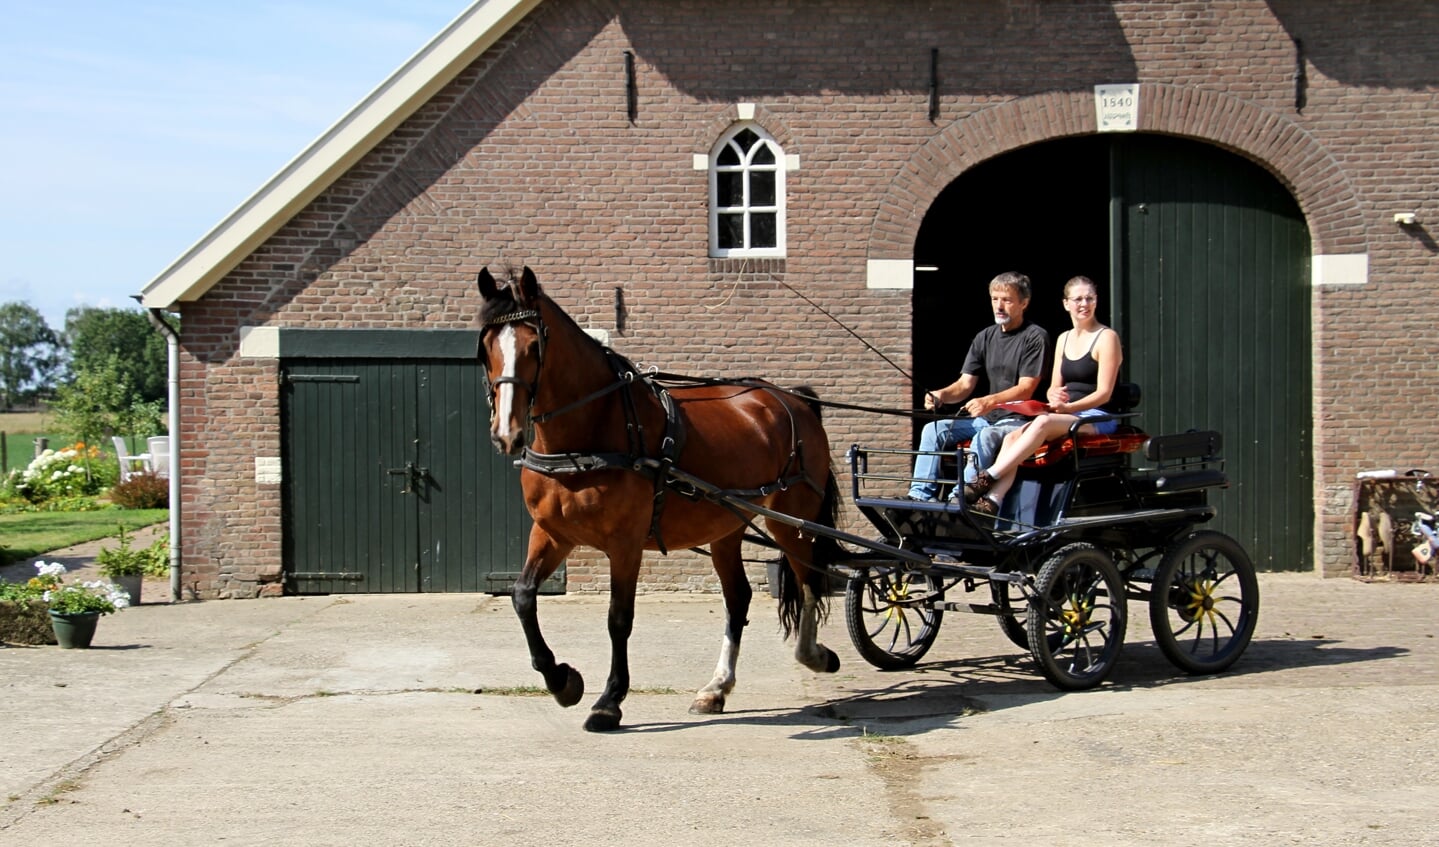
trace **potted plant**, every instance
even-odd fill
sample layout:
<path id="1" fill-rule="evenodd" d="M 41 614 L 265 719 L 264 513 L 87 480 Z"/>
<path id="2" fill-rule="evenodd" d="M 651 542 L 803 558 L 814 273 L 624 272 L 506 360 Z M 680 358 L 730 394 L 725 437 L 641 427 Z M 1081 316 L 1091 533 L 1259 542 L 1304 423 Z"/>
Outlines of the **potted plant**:
<path id="1" fill-rule="evenodd" d="M 0 580 L 0 643 L 11 643 L 33 645 L 54 644 L 55 640 L 48 612 L 48 607 L 42 598 L 45 590 L 52 586 L 36 576 L 23 583 L 12 583 Z"/>
<path id="2" fill-rule="evenodd" d="M 120 524 L 119 529 L 117 550 L 102 546 L 95 558 L 101 575 L 119 585 L 129 597 L 132 604 L 140 603 L 144 574 L 151 557 L 147 550 L 132 550 L 130 546 L 131 539 L 124 526 Z"/>
<path id="3" fill-rule="evenodd" d="M 100 616 L 112 613 L 129 605 L 129 597 L 123 590 L 113 584 L 96 580 L 75 584 L 65 584 L 61 576 L 66 570 L 62 564 L 38 562 L 36 566 L 40 579 L 50 586 L 44 591 L 43 600 L 47 603 L 53 629 L 59 646 L 63 648 L 85 648 L 90 646 Z"/>

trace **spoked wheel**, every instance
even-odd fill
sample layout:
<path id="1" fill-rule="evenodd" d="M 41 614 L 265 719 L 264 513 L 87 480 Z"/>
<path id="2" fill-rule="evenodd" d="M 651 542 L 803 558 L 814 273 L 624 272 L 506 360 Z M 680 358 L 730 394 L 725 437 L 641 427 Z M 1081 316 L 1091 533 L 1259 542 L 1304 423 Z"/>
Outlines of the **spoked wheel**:
<path id="1" fill-rule="evenodd" d="M 1122 579 L 1112 558 L 1105 552 L 1089 544 L 1078 543 L 1065 546 L 1053 554 L 1042 567 L 1036 581 L 1037 601 L 1031 604 L 1028 617 L 1028 646 L 1046 678 L 1062 690 L 1080 690 L 1095 687 L 1108 675 L 1117 661 L 1125 637 L 1127 616 L 1126 597 Z"/>
<path id="2" fill-rule="evenodd" d="M 1018 584 L 1001 581 L 992 581 L 991 586 L 995 605 L 1000 609 L 997 616 L 1000 630 L 1016 645 L 1027 650 L 1029 644 L 1025 617 L 1028 601 Z"/>
<path id="3" fill-rule="evenodd" d="M 1213 531 L 1199 531 L 1188 536 L 1166 552 L 1156 572 L 1150 598 L 1150 620 L 1157 643 L 1167 658 L 1176 666 L 1191 674 L 1217 673 L 1229 667 L 1245 650 L 1256 626 L 1260 595 L 1254 567 L 1242 546 L 1227 535 Z"/>
<path id="4" fill-rule="evenodd" d="M 850 579 L 846 585 L 845 610 L 848 630 L 854 647 L 867 662 L 882 670 L 895 670 L 910 667 L 920 660 L 934 642 L 943 617 L 943 611 L 932 607 L 935 602 L 943 598 L 938 582 L 928 575 L 896 569 L 881 571 L 870 570 Z"/>

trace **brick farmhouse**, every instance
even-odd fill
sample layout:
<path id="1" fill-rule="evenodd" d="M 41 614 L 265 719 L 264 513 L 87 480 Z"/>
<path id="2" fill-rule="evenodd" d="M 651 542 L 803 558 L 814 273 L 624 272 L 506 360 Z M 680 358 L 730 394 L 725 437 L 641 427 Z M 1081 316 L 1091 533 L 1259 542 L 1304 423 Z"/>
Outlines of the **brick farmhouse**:
<path id="1" fill-rule="evenodd" d="M 479 0 L 143 291 L 144 306 L 178 313 L 181 548 L 184 591 L 200 598 L 254 597 L 286 591 L 288 501 L 282 378 L 290 337 L 375 339 L 374 331 L 476 331 L 476 271 L 529 265 L 551 297 L 634 361 L 666 370 L 812 384 L 829 400 L 912 409 L 916 386 L 790 289 L 799 291 L 907 370 L 955 374 L 969 335 L 986 320 L 984 285 L 997 269 L 1030 272 L 1051 335 L 1065 328 L 1053 303 L 1066 276 L 1086 272 L 1116 292 L 1139 289 L 1137 242 L 1104 242 L 1116 221 L 1157 209 L 1110 194 L 1115 156 L 1146 149 L 1187 172 L 1217 173 L 1224 189 L 1275 185 L 1305 237 L 1273 275 L 1300 280 L 1291 307 L 1253 307 L 1261 322 L 1224 329 L 1222 302 L 1203 315 L 1207 343 L 1169 351 L 1145 397 L 1164 398 L 1196 366 L 1239 384 L 1275 349 L 1294 361 L 1247 395 L 1208 401 L 1254 419 L 1258 456 L 1300 445 L 1302 460 L 1284 459 L 1295 486 L 1240 488 L 1261 510 L 1286 497 L 1300 517 L 1263 528 L 1298 551 L 1260 565 L 1340 575 L 1352 567 L 1354 473 L 1365 469 L 1426 467 L 1439 427 L 1426 396 L 1439 355 L 1439 265 L 1432 227 L 1439 219 L 1439 6 L 1420 0 L 1226 0 L 1219 2 L 980 0 L 960 3 L 655 0 Z M 849 443 L 910 445 L 909 421 L 836 409 L 825 418 L 838 463 Z M 713 589 L 707 559 L 681 552 L 647 561 L 643 589 Z M 1135 352 L 1143 329 L 1176 316 L 1132 298 L 1111 320 Z M 568 564 L 568 591 L 604 589 L 604 561 L 586 551 Z M 957 318 L 952 332 L 921 331 L 925 286 Z M 1218 263 L 1198 283 L 1224 292 L 1239 274 Z M 1302 337 L 1274 338 L 1269 312 L 1285 312 Z M 1069 206 L 1092 183 L 1103 193 L 1093 214 Z M 726 190 L 735 171 L 765 187 L 752 196 Z M 1296 397 L 1297 411 L 1273 413 L 1267 395 Z M 1158 356 L 1131 352 L 1135 368 Z"/>

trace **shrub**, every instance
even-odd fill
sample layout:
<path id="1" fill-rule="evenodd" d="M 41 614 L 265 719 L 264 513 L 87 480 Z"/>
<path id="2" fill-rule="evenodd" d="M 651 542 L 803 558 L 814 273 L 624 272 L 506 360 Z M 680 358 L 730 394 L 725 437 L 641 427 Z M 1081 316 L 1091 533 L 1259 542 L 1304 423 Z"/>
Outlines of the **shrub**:
<path id="1" fill-rule="evenodd" d="M 10 485 L 21 496 L 33 503 L 42 503 L 56 498 L 98 494 L 102 489 L 102 481 L 93 471 L 96 462 L 102 455 L 99 449 L 79 442 L 59 450 L 46 450 L 29 464 Z"/>
<path id="2" fill-rule="evenodd" d="M 110 497 L 114 504 L 127 509 L 145 509 L 168 508 L 169 483 L 167 479 L 151 473 L 140 473 L 132 476 L 124 482 L 116 484 L 111 490 Z"/>
<path id="3" fill-rule="evenodd" d="M 58 497 L 41 503 L 30 503 L 22 499 L 14 502 L 0 501 L 0 514 L 44 513 L 55 512 L 87 512 L 100 511 L 111 507 L 98 502 L 94 497 L 87 496 Z"/>
<path id="4" fill-rule="evenodd" d="M 147 576 L 164 576 L 168 574 L 170 569 L 170 537 L 167 532 L 157 537 L 142 553 L 146 560 L 144 567 L 144 571 Z"/>
<path id="5" fill-rule="evenodd" d="M 147 569 L 149 558 L 147 550 L 132 550 L 130 546 L 130 535 L 123 525 L 119 525 L 118 548 L 101 547 L 96 557 L 101 575 L 108 578 L 127 576 L 143 576 Z"/>

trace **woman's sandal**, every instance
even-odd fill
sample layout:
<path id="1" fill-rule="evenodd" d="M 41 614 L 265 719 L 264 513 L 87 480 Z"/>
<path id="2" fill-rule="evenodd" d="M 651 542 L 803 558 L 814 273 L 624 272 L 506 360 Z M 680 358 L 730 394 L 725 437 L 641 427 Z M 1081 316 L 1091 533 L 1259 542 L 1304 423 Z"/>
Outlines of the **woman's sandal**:
<path id="1" fill-rule="evenodd" d="M 980 470 L 973 482 L 964 484 L 964 495 L 967 503 L 974 503 L 984 496 L 991 488 L 995 480 L 985 470 Z"/>

